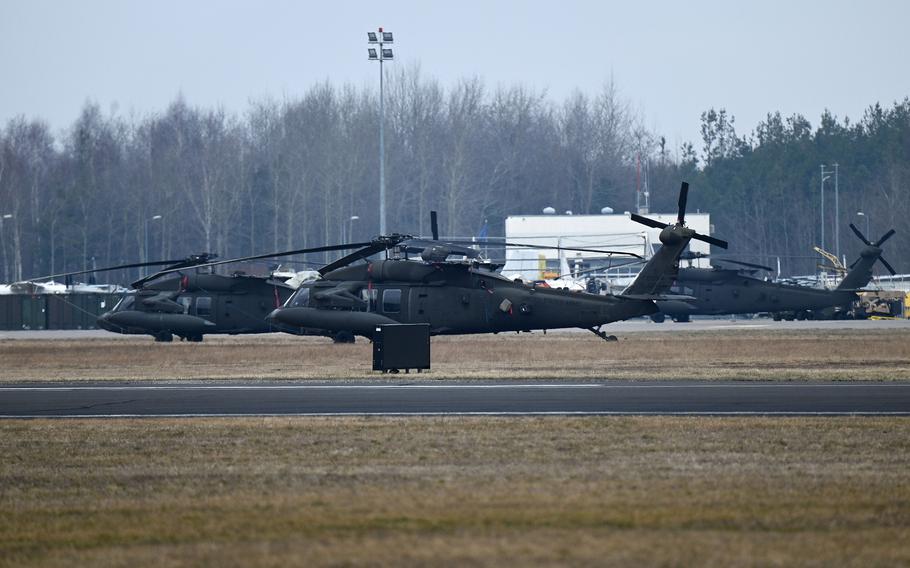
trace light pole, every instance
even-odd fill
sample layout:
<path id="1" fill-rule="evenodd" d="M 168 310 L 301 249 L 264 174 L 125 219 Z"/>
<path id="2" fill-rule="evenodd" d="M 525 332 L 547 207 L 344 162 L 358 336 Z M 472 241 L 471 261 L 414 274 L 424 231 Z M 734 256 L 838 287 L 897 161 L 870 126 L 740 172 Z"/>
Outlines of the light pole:
<path id="1" fill-rule="evenodd" d="M 347 239 L 351 241 L 354 241 L 354 236 L 353 227 L 354 221 L 356 221 L 360 219 L 358 215 L 354 215 L 349 218 L 349 230 L 348 234 Z"/>
<path id="2" fill-rule="evenodd" d="M 13 218 L 13 214 L 8 213 L 0 215 L 0 250 L 2 250 L 3 276 L 3 282 L 8 284 L 9 280 L 5 241 L 3 227 L 3 221 L 8 220 Z"/>
<path id="3" fill-rule="evenodd" d="M 163 217 L 160 215 L 155 215 L 150 218 L 146 218 L 144 225 L 144 247 L 143 251 L 144 255 L 144 262 L 149 262 L 149 256 L 148 258 L 149 248 L 148 244 L 149 240 L 148 231 L 149 221 L 159 220 Z M 147 268 L 143 268 L 143 275 L 147 274 L 146 269 Z"/>
<path id="4" fill-rule="evenodd" d="M 839 242 L 840 238 L 839 225 L 839 199 L 838 176 L 838 162 L 833 164 L 834 168 L 835 192 L 835 223 L 834 227 L 835 233 L 835 253 L 838 258 L 840 258 L 840 253 Z"/>
<path id="5" fill-rule="evenodd" d="M 866 229 L 865 233 L 866 239 L 870 239 L 870 225 L 869 216 L 864 213 L 865 212 L 860 211 L 856 213 L 856 215 L 865 219 L 865 225 Z"/>
<path id="6" fill-rule="evenodd" d="M 377 32 L 367 32 L 368 38 L 368 44 L 378 44 L 378 50 L 372 47 L 368 48 L 368 60 L 373 61 L 378 61 L 380 65 L 380 107 L 379 130 L 379 152 L 380 174 L 380 235 L 386 235 L 386 209 L 384 169 L 384 96 L 383 61 L 395 59 L 391 48 L 385 48 L 384 44 L 393 44 L 393 32 L 384 31 L 381 26 Z"/>
<path id="7" fill-rule="evenodd" d="M 823 250 L 827 250 L 825 246 L 825 220 L 824 197 L 824 182 L 828 179 L 830 179 L 830 174 L 835 172 L 832 170 L 826 170 L 824 164 L 820 165 L 821 173 L 820 192 L 821 214 L 821 247 Z"/>

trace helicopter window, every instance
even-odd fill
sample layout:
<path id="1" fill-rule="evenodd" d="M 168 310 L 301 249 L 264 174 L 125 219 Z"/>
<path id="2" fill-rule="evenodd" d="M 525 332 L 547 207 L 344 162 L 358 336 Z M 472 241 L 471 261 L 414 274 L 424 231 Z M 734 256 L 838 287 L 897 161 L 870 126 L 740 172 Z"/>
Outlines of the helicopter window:
<path id="1" fill-rule="evenodd" d="M 308 305 L 309 301 L 310 292 L 309 288 L 300 288 L 295 294 L 292 301 L 290 305 L 297 307 L 305 307 Z"/>
<path id="2" fill-rule="evenodd" d="M 361 297 L 366 304 L 367 302 L 368 306 L 367 311 L 372 312 L 378 311 L 377 310 L 378 289 L 361 289 Z"/>
<path id="3" fill-rule="evenodd" d="M 177 301 L 183 308 L 183 313 L 186 314 L 189 312 L 189 309 L 192 302 L 192 297 L 188 296 L 182 296 L 177 299 Z"/>
<path id="4" fill-rule="evenodd" d="M 129 310 L 132 306 L 135 300 L 135 296 L 123 296 L 120 301 L 116 304 L 112 311 L 122 311 Z"/>
<path id="5" fill-rule="evenodd" d="M 383 299 L 382 304 L 383 308 L 383 312 L 390 313 L 395 313 L 400 312 L 401 306 L 401 289 L 388 289 L 383 291 Z"/>
<path id="6" fill-rule="evenodd" d="M 196 300 L 196 315 L 201 316 L 207 316 L 211 314 L 212 302 L 212 297 L 198 297 Z"/>

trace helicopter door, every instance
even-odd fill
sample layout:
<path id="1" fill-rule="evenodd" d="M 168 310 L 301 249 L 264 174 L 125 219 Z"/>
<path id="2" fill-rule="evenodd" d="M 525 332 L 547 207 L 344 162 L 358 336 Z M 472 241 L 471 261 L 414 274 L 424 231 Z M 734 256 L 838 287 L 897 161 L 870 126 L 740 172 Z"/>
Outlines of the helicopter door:
<path id="1" fill-rule="evenodd" d="M 409 290 L 408 306 L 409 322 L 428 322 L 427 308 L 428 288 L 412 286 Z"/>
<path id="2" fill-rule="evenodd" d="M 202 317 L 207 317 L 211 316 L 213 303 L 211 297 L 207 296 L 200 296 L 196 298 L 195 307 L 195 315 Z"/>

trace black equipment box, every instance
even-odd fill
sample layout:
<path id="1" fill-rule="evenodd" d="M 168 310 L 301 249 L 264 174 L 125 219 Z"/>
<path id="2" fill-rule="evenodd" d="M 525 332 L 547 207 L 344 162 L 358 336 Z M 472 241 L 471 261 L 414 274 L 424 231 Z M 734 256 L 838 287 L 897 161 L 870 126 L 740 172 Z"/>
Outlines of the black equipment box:
<path id="1" fill-rule="evenodd" d="M 430 369 L 430 341 L 429 324 L 387 324 L 377 326 L 373 338 L 373 370 L 386 372 L 390 371 L 395 372 L 403 368 L 407 373 L 409 369 Z"/>

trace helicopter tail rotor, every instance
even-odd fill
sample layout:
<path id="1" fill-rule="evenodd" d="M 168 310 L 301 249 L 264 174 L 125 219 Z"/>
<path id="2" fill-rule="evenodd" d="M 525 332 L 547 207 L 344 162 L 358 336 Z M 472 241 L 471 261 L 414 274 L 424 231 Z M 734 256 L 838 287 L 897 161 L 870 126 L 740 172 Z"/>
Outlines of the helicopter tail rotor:
<path id="1" fill-rule="evenodd" d="M 897 274 L 895 270 L 884 258 L 881 254 L 881 245 L 893 236 L 897 232 L 892 228 L 882 236 L 878 241 L 874 243 L 869 240 L 854 224 L 850 223 L 849 227 L 866 246 L 876 250 L 872 250 L 867 253 L 864 251 L 859 258 L 850 265 L 850 269 L 855 266 L 868 254 L 875 255 L 877 260 L 881 262 L 884 267 L 893 275 Z"/>
<path id="2" fill-rule="evenodd" d="M 678 216 L 677 221 L 679 225 L 684 225 L 685 216 L 689 186 L 688 182 L 682 182 L 678 202 Z"/>

